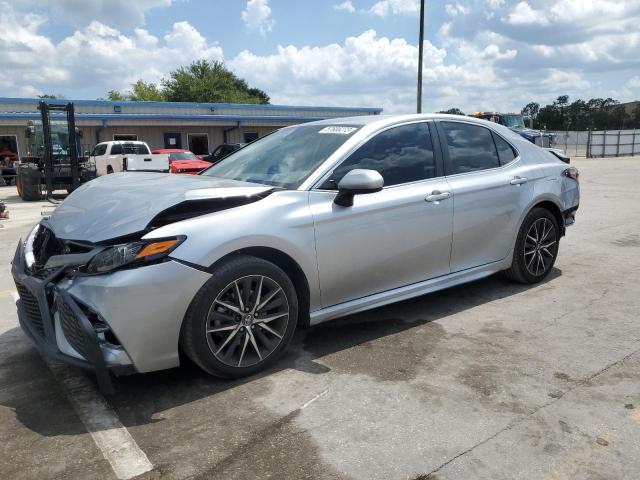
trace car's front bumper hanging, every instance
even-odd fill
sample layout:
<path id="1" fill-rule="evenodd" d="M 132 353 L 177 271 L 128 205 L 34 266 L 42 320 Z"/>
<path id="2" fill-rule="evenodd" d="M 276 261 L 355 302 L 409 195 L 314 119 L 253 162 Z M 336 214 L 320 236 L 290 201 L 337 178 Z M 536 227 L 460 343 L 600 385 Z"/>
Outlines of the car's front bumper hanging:
<path id="1" fill-rule="evenodd" d="M 120 369 L 121 373 L 131 373 L 133 366 L 107 365 L 98 335 L 91 322 L 75 300 L 67 291 L 57 288 L 55 283 L 64 273 L 64 267 L 51 270 L 41 275 L 35 276 L 28 273 L 25 267 L 22 246 L 18 245 L 12 264 L 12 273 L 19 296 L 17 304 L 19 322 L 22 329 L 42 353 L 54 359 L 79 367 L 95 371 L 99 388 L 106 393 L 113 393 L 113 387 L 109 370 Z M 74 356 L 63 352 L 58 345 L 62 338 L 80 355 Z M 63 332 L 55 331 L 60 328 Z"/>

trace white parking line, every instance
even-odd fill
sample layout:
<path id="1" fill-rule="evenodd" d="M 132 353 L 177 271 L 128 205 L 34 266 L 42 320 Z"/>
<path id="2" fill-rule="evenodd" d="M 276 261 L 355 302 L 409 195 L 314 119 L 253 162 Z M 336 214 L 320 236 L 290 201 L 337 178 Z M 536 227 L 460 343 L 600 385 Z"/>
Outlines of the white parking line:
<path id="1" fill-rule="evenodd" d="M 300 408 L 300 410 L 304 409 L 323 396 L 328 393 L 328 389 L 326 389 L 318 394 L 308 401 L 303 404 Z"/>
<path id="2" fill-rule="evenodd" d="M 118 418 L 116 414 L 91 382 L 81 373 L 76 371 L 72 368 L 45 358 L 47 364 L 55 377 L 64 387 L 68 398 L 82 422 L 119 480 L 127 480 L 153 469 L 153 465 Z"/>

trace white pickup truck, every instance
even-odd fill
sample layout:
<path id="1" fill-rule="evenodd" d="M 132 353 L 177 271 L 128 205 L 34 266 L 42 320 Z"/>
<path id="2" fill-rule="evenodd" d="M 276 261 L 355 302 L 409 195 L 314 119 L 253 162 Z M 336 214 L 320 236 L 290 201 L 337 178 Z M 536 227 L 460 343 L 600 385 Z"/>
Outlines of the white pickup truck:
<path id="1" fill-rule="evenodd" d="M 97 176 L 113 173 L 127 171 L 162 172 L 169 172 L 169 158 L 168 154 L 151 154 L 149 147 L 145 142 L 137 141 L 110 141 L 97 144 L 90 156 L 89 160 L 95 164 Z"/>

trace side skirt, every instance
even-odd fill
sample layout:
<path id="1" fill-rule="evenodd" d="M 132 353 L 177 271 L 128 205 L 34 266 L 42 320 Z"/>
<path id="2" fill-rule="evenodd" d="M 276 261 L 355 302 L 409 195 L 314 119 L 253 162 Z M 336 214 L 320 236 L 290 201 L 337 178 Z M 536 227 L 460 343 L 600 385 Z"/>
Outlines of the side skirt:
<path id="1" fill-rule="evenodd" d="M 509 261 L 503 260 L 442 276 L 421 282 L 401 287 L 317 310 L 310 313 L 310 325 L 316 325 L 332 319 L 398 302 L 480 279 L 491 275 L 509 267 L 510 257 L 506 257 Z"/>

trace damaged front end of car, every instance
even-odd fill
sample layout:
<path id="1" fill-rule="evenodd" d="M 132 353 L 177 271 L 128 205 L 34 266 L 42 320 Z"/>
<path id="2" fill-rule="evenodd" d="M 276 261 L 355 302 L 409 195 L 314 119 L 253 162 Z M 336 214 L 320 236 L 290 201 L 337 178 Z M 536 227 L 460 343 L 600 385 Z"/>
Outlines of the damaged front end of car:
<path id="1" fill-rule="evenodd" d="M 59 240 L 47 226 L 42 223 L 35 226 L 24 243 L 18 244 L 12 264 L 12 273 L 19 296 L 17 303 L 19 323 L 27 335 L 45 355 L 82 368 L 95 370 L 100 390 L 109 393 L 113 391 L 109 370 L 121 375 L 135 372 L 132 362 L 120 342 L 100 314 L 71 296 L 63 286 L 72 276 L 95 255 L 97 248 Z M 63 265 L 60 261 L 60 257 L 67 257 Z"/>
<path id="2" fill-rule="evenodd" d="M 274 189 L 264 189 L 258 192 L 213 198 L 200 198 L 187 195 L 180 201 L 154 214 L 142 230 L 106 240 L 90 241 L 61 238 L 70 218 L 58 220 L 55 211 L 51 218 L 42 220 L 17 247 L 12 263 L 12 273 L 19 296 L 17 303 L 19 321 L 23 330 L 43 354 L 72 365 L 95 371 L 99 388 L 106 393 L 114 392 L 110 373 L 121 375 L 173 367 L 179 364 L 176 346 L 172 344 L 179 335 L 179 326 L 193 296 L 210 276 L 206 268 L 187 264 L 171 257 L 172 253 L 187 240 L 186 235 L 148 239 L 144 236 L 163 226 L 258 201 L 271 193 Z M 117 222 L 117 218 L 103 216 L 103 222 Z"/>

